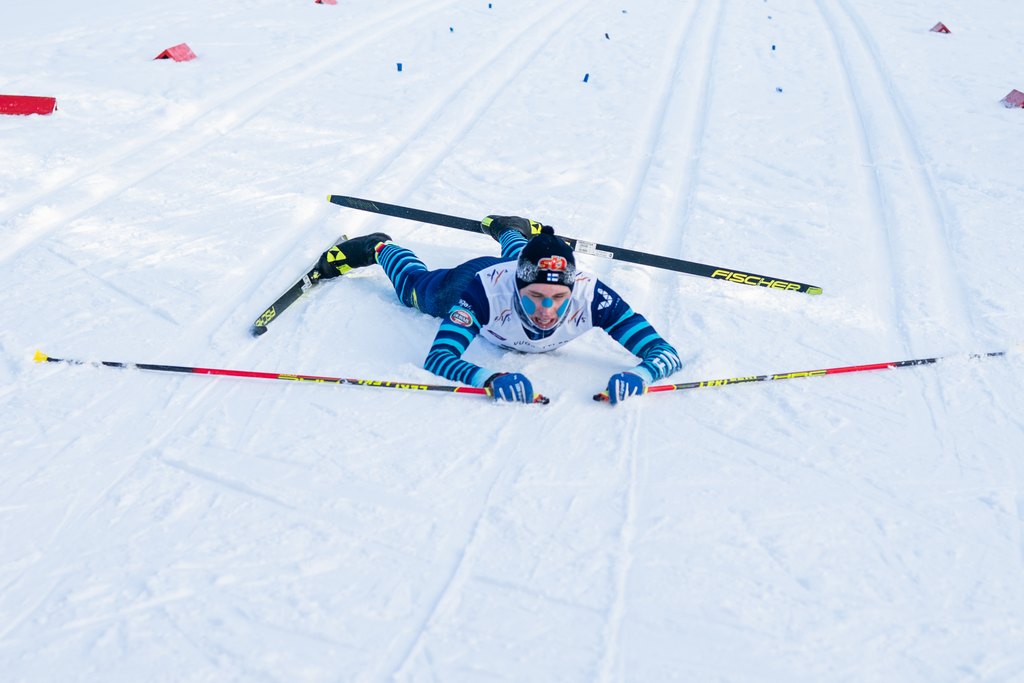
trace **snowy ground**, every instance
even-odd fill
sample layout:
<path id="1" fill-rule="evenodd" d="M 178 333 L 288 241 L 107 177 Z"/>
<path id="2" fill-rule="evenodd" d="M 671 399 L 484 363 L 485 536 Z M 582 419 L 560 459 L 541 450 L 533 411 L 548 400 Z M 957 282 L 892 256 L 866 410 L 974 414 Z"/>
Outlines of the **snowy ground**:
<path id="1" fill-rule="evenodd" d="M 823 681 L 1024 681 L 1024 312 L 1024 153 L 1024 113 L 997 104 L 1013 88 L 1024 89 L 1024 14 L 1018 0 L 690 0 L 466 1 L 169 3 L 51 1 L 0 6 L 0 93 L 57 96 L 54 116 L 0 117 L 0 284 L 6 296 L 0 343 L 0 665 L 4 681 Z M 438 267 L 497 250 L 487 237 L 358 213 L 327 204 L 327 193 L 347 194 L 466 216 L 513 212 L 547 221 L 574 237 L 819 284 L 821 297 L 756 289 L 587 257 L 579 260 L 611 283 L 685 355 L 677 382 L 931 356 L 954 356 L 936 366 L 654 395 L 612 409 L 589 398 L 633 359 L 598 331 L 549 356 L 517 356 L 475 344 L 469 359 L 529 375 L 551 406 L 502 406 L 474 397 L 34 364 L 32 354 L 433 382 L 420 367 L 437 322 L 397 304 L 380 268 L 318 288 L 254 341 L 247 326 L 337 235 L 384 230 Z M 161 50 L 186 41 L 200 57 L 190 63 L 151 60 Z M 1006 358 L 970 362 L 969 352 L 1013 350 Z M 953 34 L 928 32 L 940 20 Z"/>

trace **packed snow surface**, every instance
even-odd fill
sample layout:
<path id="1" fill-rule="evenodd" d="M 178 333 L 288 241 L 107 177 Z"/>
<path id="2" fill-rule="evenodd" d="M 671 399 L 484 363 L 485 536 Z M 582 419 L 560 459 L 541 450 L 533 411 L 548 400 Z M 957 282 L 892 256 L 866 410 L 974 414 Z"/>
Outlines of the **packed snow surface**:
<path id="1" fill-rule="evenodd" d="M 57 97 L 52 116 L 0 116 L 0 416 L 0 677 L 5 681 L 1024 681 L 1024 237 L 1024 110 L 1001 107 L 999 99 L 1024 85 L 1024 13 L 1018 0 L 615 0 L 367 0 L 138 3 L 53 0 L 0 6 L 0 93 Z M 32 361 L 36 348 L 55 358 L 134 362 L 445 384 L 420 367 L 438 322 L 400 304 L 378 266 L 315 288 L 254 340 L 247 327 L 338 235 L 384 231 L 437 268 L 498 251 L 487 236 L 342 209 L 324 200 L 332 192 L 478 219 L 490 213 L 528 215 L 581 239 L 822 286 L 820 297 L 745 286 L 585 255 L 579 264 L 609 282 L 682 353 L 674 383 L 941 356 L 935 365 L 654 394 L 612 408 L 590 397 L 635 360 L 599 330 L 549 355 L 521 356 L 476 342 L 466 357 L 488 368 L 526 373 L 550 406 L 497 405 L 480 396 L 168 373 Z M 152 57 L 184 41 L 199 57 L 182 63 Z"/>

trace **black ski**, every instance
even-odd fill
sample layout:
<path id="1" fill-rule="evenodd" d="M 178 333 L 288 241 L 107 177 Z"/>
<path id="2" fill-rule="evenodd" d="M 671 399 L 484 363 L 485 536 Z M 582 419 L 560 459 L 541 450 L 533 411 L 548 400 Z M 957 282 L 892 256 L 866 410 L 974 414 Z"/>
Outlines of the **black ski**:
<path id="1" fill-rule="evenodd" d="M 285 310 L 301 297 L 310 289 L 320 283 L 321 274 L 315 265 L 290 287 L 254 321 L 250 328 L 250 334 L 255 337 L 260 336 L 267 332 L 267 326 Z M 347 236 L 341 235 L 331 246 L 345 240 Z"/>
<path id="2" fill-rule="evenodd" d="M 734 283 L 778 290 L 800 292 L 813 295 L 822 293 L 821 287 L 800 282 L 700 263 L 581 240 L 563 235 L 559 235 L 575 252 L 591 255 Z M 328 195 L 328 200 L 339 206 L 472 232 L 481 232 L 479 220 L 471 219 L 341 195 Z"/>

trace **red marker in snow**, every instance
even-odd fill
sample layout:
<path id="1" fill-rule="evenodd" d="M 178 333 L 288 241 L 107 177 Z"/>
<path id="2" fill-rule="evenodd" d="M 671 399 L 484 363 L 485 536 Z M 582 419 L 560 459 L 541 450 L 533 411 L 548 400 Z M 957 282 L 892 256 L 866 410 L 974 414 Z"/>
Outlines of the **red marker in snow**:
<path id="1" fill-rule="evenodd" d="M 56 108 L 56 99 L 52 97 L 24 96 L 14 95 L 0 95 L 0 114 L 11 115 L 29 115 L 33 114 L 44 115 L 50 115 Z"/>
<path id="2" fill-rule="evenodd" d="M 184 43 L 168 48 L 155 57 L 154 59 L 172 59 L 177 62 L 188 61 L 196 58 L 196 55 L 186 43 Z"/>
<path id="3" fill-rule="evenodd" d="M 1001 101 L 1006 108 L 1024 108 L 1024 93 L 1013 88 Z"/>

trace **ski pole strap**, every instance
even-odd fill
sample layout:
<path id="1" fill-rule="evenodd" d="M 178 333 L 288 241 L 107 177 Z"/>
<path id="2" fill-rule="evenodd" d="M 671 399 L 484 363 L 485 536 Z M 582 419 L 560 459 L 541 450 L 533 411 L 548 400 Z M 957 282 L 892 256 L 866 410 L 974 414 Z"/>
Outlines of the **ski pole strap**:
<path id="1" fill-rule="evenodd" d="M 646 393 L 655 393 L 724 386 L 735 384 L 793 379 L 876 370 L 933 364 L 951 357 L 947 356 L 894 361 L 782 373 L 697 381 L 675 384 L 648 386 Z M 968 355 L 970 359 L 978 359 L 1005 356 L 1007 351 L 999 351 Z M 593 396 L 595 401 L 609 401 L 608 392 L 601 392 Z"/>
<path id="2" fill-rule="evenodd" d="M 610 246 L 559 235 L 565 241 L 578 253 L 596 256 L 744 285 L 811 294 L 820 294 L 823 290 L 817 286 L 794 281 L 787 278 L 780 278 L 637 251 L 620 247 Z M 328 195 L 328 201 L 343 207 L 472 232 L 481 232 L 480 221 L 444 214 L 341 195 Z"/>
<path id="3" fill-rule="evenodd" d="M 76 365 L 91 365 L 95 367 L 130 368 L 153 371 L 236 377 L 256 379 L 280 380 L 341 385 L 354 385 L 367 387 L 417 391 L 431 391 L 470 395 L 488 396 L 486 389 L 466 386 L 430 384 L 308 375 L 241 370 L 114 361 L 91 361 L 55 358 L 37 350 L 34 357 L 35 362 L 62 363 Z M 549 402 L 546 397 L 538 395 L 533 403 L 545 404 Z"/>

